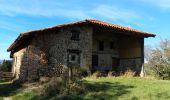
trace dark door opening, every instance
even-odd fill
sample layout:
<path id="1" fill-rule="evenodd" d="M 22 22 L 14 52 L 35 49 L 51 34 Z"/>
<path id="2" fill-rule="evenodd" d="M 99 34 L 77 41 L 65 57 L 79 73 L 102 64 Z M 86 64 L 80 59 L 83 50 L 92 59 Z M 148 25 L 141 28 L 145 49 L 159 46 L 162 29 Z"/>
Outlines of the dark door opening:
<path id="1" fill-rule="evenodd" d="M 120 59 L 118 58 L 112 58 L 112 70 L 114 71 L 118 71 L 119 63 L 120 63 Z"/>
<path id="2" fill-rule="evenodd" d="M 92 55 L 92 70 L 91 68 L 92 72 L 97 70 L 98 64 L 98 55 Z"/>

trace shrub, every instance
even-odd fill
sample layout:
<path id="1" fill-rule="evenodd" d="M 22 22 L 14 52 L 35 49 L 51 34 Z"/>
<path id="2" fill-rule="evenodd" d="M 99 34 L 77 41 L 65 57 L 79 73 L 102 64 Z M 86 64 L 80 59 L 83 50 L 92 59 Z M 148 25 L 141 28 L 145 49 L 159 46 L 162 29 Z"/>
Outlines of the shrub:
<path id="1" fill-rule="evenodd" d="M 84 93 L 86 89 L 85 90 L 85 86 L 81 80 L 76 80 L 78 81 L 73 81 L 73 82 L 69 84 L 69 91 L 70 89 L 71 93 L 68 94 L 83 94 Z"/>
<path id="2" fill-rule="evenodd" d="M 54 96 L 58 94 L 64 93 L 65 90 L 66 92 L 66 83 L 59 77 L 55 77 L 51 79 L 51 81 L 44 85 L 43 91 L 44 89 L 43 94 L 45 94 L 47 96 Z"/>
<path id="3" fill-rule="evenodd" d="M 114 71 L 109 71 L 107 76 L 110 77 L 116 76 L 116 72 Z"/>
<path id="4" fill-rule="evenodd" d="M 98 71 L 94 72 L 91 76 L 91 78 L 95 79 L 99 77 L 100 75 L 100 71 Z"/>
<path id="5" fill-rule="evenodd" d="M 77 70 L 76 72 L 75 69 L 72 77 L 71 80 L 68 78 L 68 73 L 66 70 L 65 72 L 67 72 L 67 73 L 64 73 L 60 76 L 62 77 L 53 77 L 49 82 L 45 84 L 43 90 L 43 94 L 47 96 L 56 96 L 54 95 L 61 96 L 65 96 L 73 94 L 81 94 L 85 92 L 85 87 L 82 81 L 81 82 L 81 77 L 79 77 L 79 75 L 81 71 Z"/>
<path id="6" fill-rule="evenodd" d="M 57 77 L 53 77 L 55 78 L 52 78 L 50 82 L 44 85 L 43 92 L 44 95 L 49 96 L 53 96 L 58 95 L 56 96 L 63 95 L 77 94 L 81 94 L 85 92 L 85 86 L 80 79 L 80 81 L 75 81 L 75 80 L 69 83 L 63 80 L 64 79 Z"/>
<path id="7" fill-rule="evenodd" d="M 48 77 L 40 77 L 39 82 L 42 84 L 49 82 L 50 78 Z"/>
<path id="8" fill-rule="evenodd" d="M 136 72 L 134 72 L 130 69 L 128 69 L 123 75 L 123 76 L 128 77 L 134 77 Z"/>

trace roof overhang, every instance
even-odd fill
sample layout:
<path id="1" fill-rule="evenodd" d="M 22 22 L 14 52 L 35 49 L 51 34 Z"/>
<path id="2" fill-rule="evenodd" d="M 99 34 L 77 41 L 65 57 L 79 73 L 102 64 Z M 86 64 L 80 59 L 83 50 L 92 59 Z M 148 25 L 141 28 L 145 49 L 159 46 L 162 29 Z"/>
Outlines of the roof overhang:
<path id="1" fill-rule="evenodd" d="M 120 32 L 127 33 L 131 35 L 134 35 L 139 36 L 144 38 L 151 37 L 155 37 L 156 35 L 151 33 L 145 32 L 131 28 L 117 25 L 115 24 L 110 23 L 101 21 L 100 20 L 86 19 L 88 20 L 84 20 L 80 21 L 67 24 L 63 24 L 52 27 L 42 29 L 38 30 L 35 30 L 27 32 L 21 33 L 17 38 L 7 50 L 8 52 L 10 51 L 12 52 L 16 50 L 16 48 L 18 48 L 22 43 L 23 42 L 32 37 L 36 34 L 48 32 L 53 31 L 55 31 L 63 27 L 66 27 L 76 25 L 85 25 L 99 27 L 107 28 L 109 30 L 116 30 Z"/>

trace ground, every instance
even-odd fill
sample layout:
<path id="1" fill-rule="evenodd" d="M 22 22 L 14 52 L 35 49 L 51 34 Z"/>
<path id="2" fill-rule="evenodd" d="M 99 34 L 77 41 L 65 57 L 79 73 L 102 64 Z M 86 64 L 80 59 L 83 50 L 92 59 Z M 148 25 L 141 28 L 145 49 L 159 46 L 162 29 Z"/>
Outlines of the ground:
<path id="1" fill-rule="evenodd" d="M 137 78 L 117 77 L 108 77 L 106 78 L 100 78 L 96 79 L 88 78 L 84 79 L 88 82 L 88 85 L 90 85 L 91 89 L 92 90 L 87 93 L 80 95 L 82 96 L 74 95 L 70 96 L 69 98 L 75 99 L 75 98 L 79 100 L 83 99 L 90 100 L 90 99 L 95 100 L 140 100 L 169 100 L 170 96 L 170 81 L 166 80 L 146 79 Z M 14 86 L 9 83 L 11 82 L 1 82 L 0 85 L 0 100 L 3 100 L 3 98 L 10 100 L 44 100 L 48 98 L 45 98 L 38 96 L 34 89 L 26 89 Z M 55 96 L 54 98 L 50 98 L 54 100 L 55 100 Z"/>

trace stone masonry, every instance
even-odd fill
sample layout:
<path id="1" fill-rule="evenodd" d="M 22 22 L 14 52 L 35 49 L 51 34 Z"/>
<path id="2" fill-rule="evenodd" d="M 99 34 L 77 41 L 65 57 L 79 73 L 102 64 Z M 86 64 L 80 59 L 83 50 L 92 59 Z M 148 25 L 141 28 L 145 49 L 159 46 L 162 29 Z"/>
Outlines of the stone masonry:
<path id="1" fill-rule="evenodd" d="M 13 66 L 15 67 L 15 71 L 17 78 L 21 81 L 27 81 L 25 80 L 32 81 L 36 80 L 41 76 L 58 76 L 61 74 L 64 67 L 66 68 L 67 66 L 67 50 L 77 50 L 81 51 L 81 57 L 82 59 L 80 63 L 80 67 L 83 67 L 89 69 L 91 65 L 92 57 L 91 59 L 92 51 L 92 28 L 86 26 L 80 27 L 82 26 L 73 26 L 71 27 L 66 27 L 62 28 L 58 31 L 51 33 L 42 33 L 35 36 L 27 47 L 15 53 L 14 54 L 14 62 Z M 70 39 L 72 34 L 70 30 L 76 30 L 80 31 L 80 37 L 79 35 L 80 40 L 76 41 Z"/>

